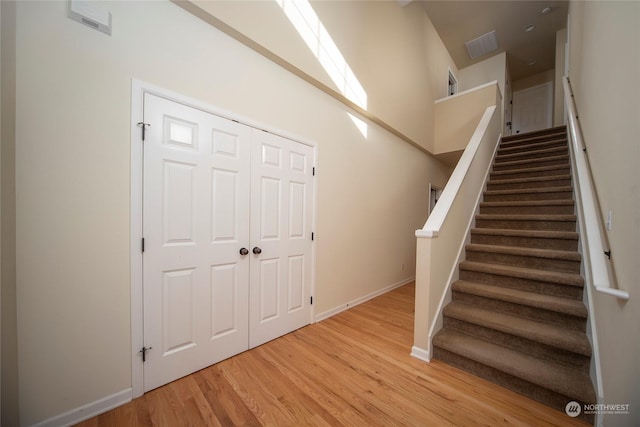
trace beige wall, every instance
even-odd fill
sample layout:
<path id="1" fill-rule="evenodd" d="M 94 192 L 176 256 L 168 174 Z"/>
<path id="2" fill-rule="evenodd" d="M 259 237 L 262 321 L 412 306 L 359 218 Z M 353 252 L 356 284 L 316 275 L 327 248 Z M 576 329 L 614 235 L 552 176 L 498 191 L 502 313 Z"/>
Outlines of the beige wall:
<path id="1" fill-rule="evenodd" d="M 497 81 L 501 98 L 501 107 L 502 111 L 506 111 L 511 107 L 506 103 L 511 100 L 509 97 L 511 93 L 508 90 L 511 84 L 508 69 L 508 64 L 505 51 L 492 57 L 459 70 L 459 87 L 460 91 L 465 91 L 492 81 Z M 504 120 L 501 116 L 500 120 Z"/>
<path id="2" fill-rule="evenodd" d="M 458 75 L 459 87 L 460 91 L 465 91 L 492 81 L 497 81 L 500 89 L 500 93 L 504 95 L 505 91 L 505 84 L 507 69 L 506 53 L 503 52 L 492 57 L 459 70 Z"/>
<path id="3" fill-rule="evenodd" d="M 0 169 L 0 196 L 0 237 L 0 265 L 0 301 L 1 367 L 0 372 L 1 380 L 1 425 L 12 426 L 19 425 L 18 404 L 18 363 L 16 301 L 15 240 L 15 169 L 14 165 L 15 147 L 15 68 L 16 64 L 15 39 L 15 2 L 0 2 L 1 19 L 0 30 L 0 71 L 1 75 L 0 84 L 1 99 L 0 104 L 0 127 L 1 135 L 0 156 L 1 160 Z"/>
<path id="4" fill-rule="evenodd" d="M 466 91 L 457 95 L 438 100 L 435 105 L 435 144 L 434 154 L 438 155 L 455 151 L 461 151 L 465 149 L 487 107 L 496 105 L 500 107 L 502 100 L 498 86 L 494 84 L 479 86 L 475 90 Z M 498 113 L 498 121 L 503 120 Z"/>
<path id="5" fill-rule="evenodd" d="M 570 3 L 569 20 L 569 45 L 570 57 L 569 74 L 602 212 L 604 216 L 611 209 L 613 216 L 613 228 L 607 235 L 611 246 L 619 287 L 629 292 L 631 298 L 625 304 L 608 295 L 595 294 L 593 302 L 603 377 L 604 403 L 631 403 L 632 416 L 605 416 L 605 426 L 640 425 L 640 340 L 637 330 L 640 323 L 640 264 L 637 257 L 640 252 L 640 175 L 638 167 L 640 156 L 640 81 L 640 2 L 579 2 Z"/>
<path id="6" fill-rule="evenodd" d="M 549 82 L 554 82 L 555 76 L 555 70 L 551 69 L 544 72 L 539 73 L 513 82 L 512 89 L 514 92 L 522 90 Z"/>
<path id="7" fill-rule="evenodd" d="M 443 187 L 450 171 L 430 157 L 373 124 L 366 139 L 353 124 L 344 105 L 169 2 L 101 2 L 113 14 L 113 36 L 107 36 L 67 18 L 68 2 L 20 2 L 17 6 L 16 158 L 17 270 L 17 298 L 20 414 L 23 425 L 30 425 L 119 392 L 131 387 L 130 284 L 129 222 L 130 206 L 130 90 L 133 77 L 286 131 L 318 143 L 317 270 L 316 312 L 323 312 L 412 277 L 415 270 L 415 232 L 426 220 L 429 181 Z M 407 130 L 427 140 L 433 131 L 426 118 L 419 123 L 424 129 L 407 125 Z M 433 36 L 427 27 L 421 35 L 426 63 L 431 56 L 426 40 Z M 424 92 L 424 104 L 433 105 L 437 90 Z M 384 103 L 371 90 L 372 105 Z M 443 92 L 446 87 L 446 68 L 442 78 Z M 400 125 L 405 118 L 397 115 Z"/>
<path id="8" fill-rule="evenodd" d="M 328 2 L 324 1 L 311 1 L 315 11 L 367 93 L 368 101 L 367 111 L 429 151 L 433 149 L 433 100 L 446 96 L 449 66 L 456 74 L 457 69 L 429 19 L 420 5 L 416 3 L 401 7 L 394 1 L 370 2 L 354 1 Z M 275 1 L 253 1 L 239 2 L 217 1 L 193 1 L 196 5 L 328 87 L 338 89 L 284 15 Z"/>

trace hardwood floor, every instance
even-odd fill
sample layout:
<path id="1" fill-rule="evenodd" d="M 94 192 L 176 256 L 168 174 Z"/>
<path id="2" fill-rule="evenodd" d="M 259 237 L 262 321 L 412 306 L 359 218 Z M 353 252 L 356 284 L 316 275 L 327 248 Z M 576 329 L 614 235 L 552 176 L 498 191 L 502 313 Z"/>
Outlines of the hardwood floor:
<path id="1" fill-rule="evenodd" d="M 409 356 L 413 340 L 413 313 L 414 287 L 411 283 L 326 320 L 306 327 L 150 392 L 128 404 L 79 424 L 84 427 L 105 426 L 298 426 L 308 425 L 321 426 L 495 426 L 500 425 L 535 426 L 583 426 L 587 425 L 568 416 L 522 396 L 437 361 L 428 364 Z"/>

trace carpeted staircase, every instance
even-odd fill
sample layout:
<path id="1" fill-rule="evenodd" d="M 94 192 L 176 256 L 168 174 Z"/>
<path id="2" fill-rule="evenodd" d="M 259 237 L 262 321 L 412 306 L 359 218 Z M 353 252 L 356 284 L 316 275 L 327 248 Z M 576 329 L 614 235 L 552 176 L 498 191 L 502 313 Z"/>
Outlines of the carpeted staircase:
<path id="1" fill-rule="evenodd" d="M 502 138 L 493 167 L 466 250 L 466 259 L 459 264 L 459 280 L 452 285 L 452 301 L 443 309 L 443 327 L 433 339 L 434 357 L 562 411 L 568 402 L 596 403 L 594 389 L 589 375 L 591 348 L 586 332 L 587 310 L 583 302 L 583 279 L 580 274 L 581 256 L 577 251 L 578 240 L 565 127 Z M 593 422 L 593 417 L 586 417 L 586 421 Z"/>

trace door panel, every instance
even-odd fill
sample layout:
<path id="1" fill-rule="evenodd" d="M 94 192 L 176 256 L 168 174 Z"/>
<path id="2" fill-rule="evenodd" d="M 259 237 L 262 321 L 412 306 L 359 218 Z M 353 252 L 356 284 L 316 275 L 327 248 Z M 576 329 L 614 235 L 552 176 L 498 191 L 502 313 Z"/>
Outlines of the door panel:
<path id="1" fill-rule="evenodd" d="M 251 236 L 252 246 L 261 248 L 261 254 L 252 254 L 250 287 L 251 291 L 250 314 L 250 347 L 256 346 L 306 325 L 310 322 L 311 265 L 312 183 L 313 149 L 285 138 L 253 129 L 252 148 L 252 186 L 251 207 L 252 215 Z"/>
<path id="2" fill-rule="evenodd" d="M 552 83 L 549 82 L 544 84 L 521 90 L 513 93 L 513 134 L 522 133 L 548 128 L 552 126 L 553 90 Z"/>
<path id="3" fill-rule="evenodd" d="M 144 197 L 143 228 L 145 243 L 143 266 L 144 313 L 144 339 L 146 347 L 151 347 L 144 365 L 145 392 L 238 353 L 248 348 L 248 303 L 249 257 L 240 255 L 239 249 L 249 243 L 250 128 L 190 107 L 147 94 L 145 98 L 145 121 L 150 124 L 144 144 Z"/>

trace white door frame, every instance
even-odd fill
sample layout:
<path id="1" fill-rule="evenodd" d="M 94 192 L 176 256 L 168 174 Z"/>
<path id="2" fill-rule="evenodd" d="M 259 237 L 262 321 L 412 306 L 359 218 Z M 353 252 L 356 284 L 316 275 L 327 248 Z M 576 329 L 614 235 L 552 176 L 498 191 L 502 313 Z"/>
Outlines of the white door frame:
<path id="1" fill-rule="evenodd" d="M 318 147 L 316 143 L 310 141 L 217 107 L 136 79 L 132 79 L 131 94 L 131 115 L 130 134 L 131 140 L 130 217 L 130 259 L 131 321 L 131 355 L 132 397 L 136 398 L 144 394 L 144 373 L 142 359 L 138 351 L 144 346 L 143 311 L 143 259 L 141 250 L 143 225 L 142 219 L 143 211 L 143 153 L 142 128 L 137 125 L 143 121 L 144 113 L 144 94 L 148 93 L 222 117 L 290 139 L 313 148 L 313 167 L 317 168 Z M 316 244 L 312 242 L 312 262 L 311 292 L 315 297 L 316 285 Z M 315 231 L 317 223 L 316 211 L 317 207 L 317 179 L 313 188 L 312 224 Z M 311 308 L 309 323 L 313 323 L 315 316 L 315 303 Z"/>

